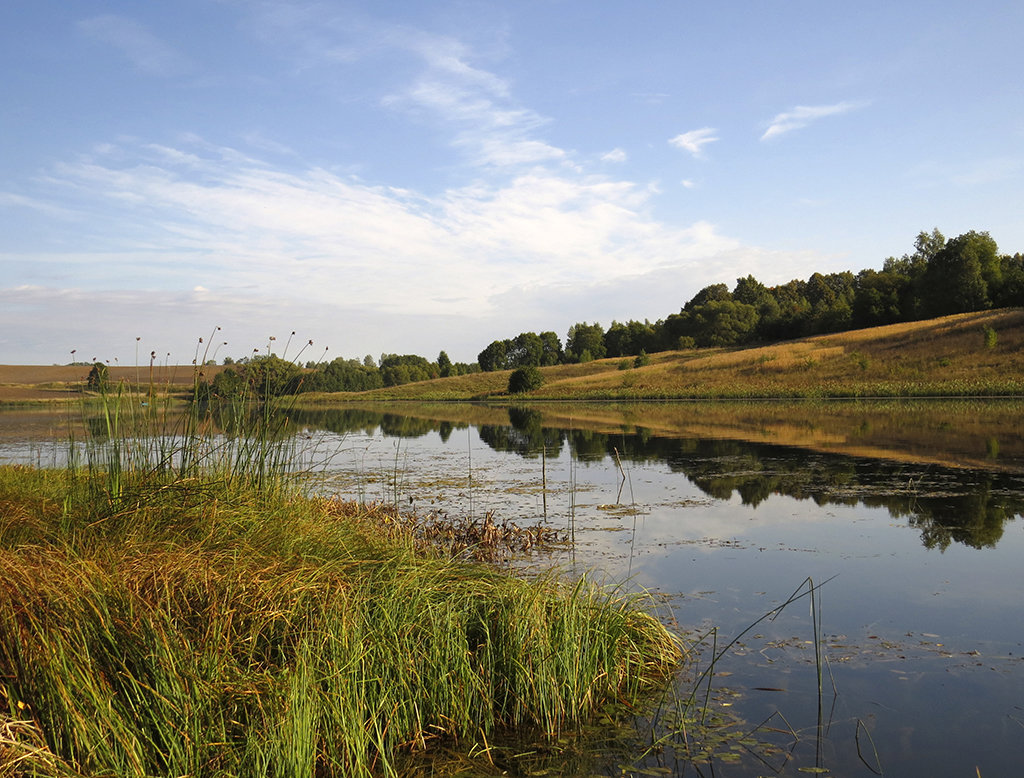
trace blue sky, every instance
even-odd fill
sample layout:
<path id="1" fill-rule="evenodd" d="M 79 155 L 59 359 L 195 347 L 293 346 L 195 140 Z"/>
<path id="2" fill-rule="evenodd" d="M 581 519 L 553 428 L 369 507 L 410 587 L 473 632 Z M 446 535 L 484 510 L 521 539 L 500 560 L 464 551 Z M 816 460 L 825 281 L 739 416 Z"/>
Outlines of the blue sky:
<path id="1" fill-rule="evenodd" d="M 217 326 L 218 359 L 264 349 L 271 338 L 316 343 L 305 358 L 413 353 L 470 362 L 490 341 L 528 330 L 565 332 L 573 322 L 665 318 L 704 286 L 752 274 L 767 285 L 836 270 L 880 268 L 885 257 L 909 251 L 919 230 L 988 230 L 1007 254 L 1024 250 L 1024 81 L 1019 58 L 1024 9 L 1021 2 L 622 2 L 558 0 L 395 2 L 177 0 L 173 3 L 5 0 L 0 12 L 0 363 L 57 363 L 94 357 L 134 365 L 136 349 L 184 364 Z"/>

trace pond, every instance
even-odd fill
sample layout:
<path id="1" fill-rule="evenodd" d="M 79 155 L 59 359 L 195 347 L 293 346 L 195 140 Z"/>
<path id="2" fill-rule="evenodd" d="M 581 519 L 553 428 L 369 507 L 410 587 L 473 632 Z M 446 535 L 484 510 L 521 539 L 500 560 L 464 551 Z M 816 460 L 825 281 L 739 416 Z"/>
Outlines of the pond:
<path id="1" fill-rule="evenodd" d="M 402 511 L 529 524 L 542 523 L 560 530 L 571 542 L 512 563 L 532 567 L 553 565 L 615 584 L 650 590 L 661 613 L 687 634 L 701 658 L 680 680 L 681 693 L 706 669 L 715 713 L 751 738 L 697 767 L 658 753 L 633 766 L 653 774 L 987 776 L 1015 775 L 1024 761 L 1024 524 L 1024 404 L 993 402 L 782 403 L 488 406 L 443 404 L 339 408 L 291 413 L 296 434 L 308 439 L 303 457 L 320 472 L 319 488 L 339 497 L 395 503 Z M 0 413 L 0 461 L 42 461 L 43 417 Z M 622 775 L 621 760 L 611 760 L 604 772 Z M 812 584 L 815 592 L 775 611 Z"/>

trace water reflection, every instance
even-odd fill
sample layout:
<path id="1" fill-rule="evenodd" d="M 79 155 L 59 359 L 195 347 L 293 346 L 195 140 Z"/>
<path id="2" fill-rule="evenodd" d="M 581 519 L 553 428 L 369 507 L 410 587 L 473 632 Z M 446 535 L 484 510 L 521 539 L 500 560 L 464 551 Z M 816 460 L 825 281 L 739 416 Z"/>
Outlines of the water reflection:
<path id="1" fill-rule="evenodd" d="M 1024 475 L 908 463 L 809 451 L 801 448 L 734 440 L 659 436 L 642 427 L 624 425 L 621 431 L 613 433 L 584 428 L 545 427 L 543 413 L 530 407 L 508 407 L 506 423 L 477 423 L 478 437 L 495 451 L 515 454 L 525 459 L 556 458 L 569 451 L 576 460 L 597 461 L 611 456 L 626 464 L 645 465 L 664 463 L 672 471 L 683 475 L 708 496 L 721 500 L 739 499 L 743 505 L 756 507 L 775 494 L 821 505 L 885 507 L 891 515 L 918 529 L 925 548 L 946 550 L 953 542 L 978 549 L 994 547 L 1003 535 L 1005 522 L 1024 513 Z M 467 428 L 469 424 L 362 409 L 337 409 L 323 412 L 304 412 L 293 416 L 294 423 L 329 430 L 339 434 L 380 431 L 387 437 L 416 438 L 436 431 L 446 443 L 454 430 Z"/>

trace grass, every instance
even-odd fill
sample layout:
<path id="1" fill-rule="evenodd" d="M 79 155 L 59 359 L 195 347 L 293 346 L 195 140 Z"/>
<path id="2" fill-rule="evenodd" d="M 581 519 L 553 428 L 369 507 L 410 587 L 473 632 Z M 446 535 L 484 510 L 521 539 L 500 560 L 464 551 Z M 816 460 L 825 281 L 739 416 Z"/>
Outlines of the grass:
<path id="1" fill-rule="evenodd" d="M 516 398 L 583 401 L 592 400 L 709 399 L 1024 396 L 1024 309 L 1016 308 L 965 314 L 812 337 L 770 345 L 732 349 L 697 349 L 649 354 L 649 364 L 621 371 L 621 357 L 539 369 L 545 381 L 541 388 Z M 506 396 L 509 370 L 427 381 L 368 392 L 300 396 L 297 401 L 303 407 L 372 400 L 408 400 L 433 401 L 498 399 Z"/>
<path id="2" fill-rule="evenodd" d="M 134 395 L 113 393 L 84 451 L 85 463 L 58 470 L 0 467 L 0 775 L 349 776 L 398 775 L 411 756 L 443 746 L 488 765 L 494 738 L 513 731 L 545 741 L 570 733 L 611 706 L 629 708 L 668 682 L 682 659 L 681 642 L 647 611 L 641 597 L 551 575 L 525 580 L 493 567 L 457 562 L 428 550 L 367 507 L 304 496 L 281 466 L 285 459 L 267 424 L 236 442 L 206 436 L 198 413 L 180 432 L 145 443 L 137 432 L 160 413 L 136 410 Z"/>

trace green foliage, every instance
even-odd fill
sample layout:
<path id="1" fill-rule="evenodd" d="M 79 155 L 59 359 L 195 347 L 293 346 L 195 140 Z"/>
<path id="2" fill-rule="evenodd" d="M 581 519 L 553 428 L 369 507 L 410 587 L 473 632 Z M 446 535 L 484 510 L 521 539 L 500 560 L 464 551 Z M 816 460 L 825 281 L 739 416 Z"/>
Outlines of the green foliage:
<path id="1" fill-rule="evenodd" d="M 917 234 L 912 253 L 885 259 L 882 270 L 867 269 L 857 272 L 814 273 L 806 280 L 797 279 L 769 288 L 750 275 L 738 279 L 732 293 L 723 282 L 704 286 L 676 313 L 654 323 L 646 321 L 613 322 L 605 333 L 599 324 L 576 323 L 568 331 L 564 352 L 556 361 L 557 348 L 545 348 L 545 361 L 536 362 L 536 342 L 521 335 L 513 340 L 495 341 L 479 355 L 481 370 L 509 369 L 525 364 L 577 363 L 607 357 L 633 356 L 643 351 L 735 346 L 755 342 L 772 342 L 862 327 L 869 327 L 1000 306 L 1024 306 L 1024 255 L 999 255 L 996 243 L 986 232 L 971 231 L 948 241 L 938 229 Z"/>
<path id="2" fill-rule="evenodd" d="M 983 328 L 984 341 L 985 347 L 990 350 L 995 349 L 998 343 L 998 334 L 996 330 L 988 325 Z"/>
<path id="3" fill-rule="evenodd" d="M 971 231 L 949 241 L 930 259 L 922 280 L 923 308 L 931 315 L 936 316 L 984 309 L 991 306 L 989 294 L 989 281 L 996 285 L 1001 278 L 996 244 L 987 233 Z"/>
<path id="4" fill-rule="evenodd" d="M 508 385 L 508 392 L 511 394 L 519 394 L 529 392 L 540 388 L 543 384 L 543 377 L 538 368 L 531 366 L 526 366 L 515 369 L 510 375 Z"/>
<path id="5" fill-rule="evenodd" d="M 509 341 L 495 340 L 486 347 L 478 356 L 478 363 L 482 371 L 487 372 L 491 372 L 506 369 L 508 345 Z"/>
<path id="6" fill-rule="evenodd" d="M 687 313 L 690 321 L 691 330 L 698 345 L 708 347 L 732 346 L 747 342 L 753 335 L 759 316 L 754 306 L 731 300 L 711 300 L 705 303 L 691 307 Z"/>
<path id="7" fill-rule="evenodd" d="M 103 363 L 99 362 L 95 362 L 92 366 L 87 378 L 87 387 L 93 391 L 103 392 L 107 390 L 109 386 L 109 371 L 107 366 Z"/>
<path id="8" fill-rule="evenodd" d="M 569 328 L 566 341 L 566 360 L 579 362 L 588 361 L 583 358 L 584 353 L 588 353 L 591 359 L 600 359 L 605 357 L 607 352 L 604 340 L 605 331 L 599 323 L 589 324 L 584 322 L 575 324 Z"/>
<path id="9" fill-rule="evenodd" d="M 585 580 L 567 586 L 551 575 L 521 579 L 494 569 L 454 562 L 417 550 L 392 520 L 346 505 L 236 488 L 214 478 L 143 482 L 131 509 L 111 514 L 85 490 L 68 495 L 68 473 L 30 479 L 18 470 L 0 467 L 0 493 L 25 519 L 0 534 L 0 698 L 9 715 L 0 749 L 11 773 L 53 778 L 86 775 L 185 775 L 202 778 L 230 775 L 348 776 L 397 775 L 411 742 L 427 748 L 437 737 L 471 755 L 483 751 L 496 732 L 515 728 L 552 738 L 606 712 L 610 704 L 635 704 L 670 678 L 681 657 L 678 641 L 633 598 L 598 589 Z"/>
<path id="10" fill-rule="evenodd" d="M 633 366 L 638 368 L 649 365 L 652 361 L 646 351 L 642 350 L 635 358 L 633 362 Z"/>
<path id="11" fill-rule="evenodd" d="M 453 373 L 453 366 L 451 361 L 446 352 L 443 350 L 438 354 L 437 364 L 440 377 L 450 377 Z"/>
<path id="12" fill-rule="evenodd" d="M 489 372 L 527 366 L 549 366 L 559 364 L 562 359 L 562 350 L 561 343 L 555 333 L 549 331 L 538 334 L 531 332 L 521 333 L 513 339 L 494 341 L 478 355 L 479 366 L 482 371 Z"/>

